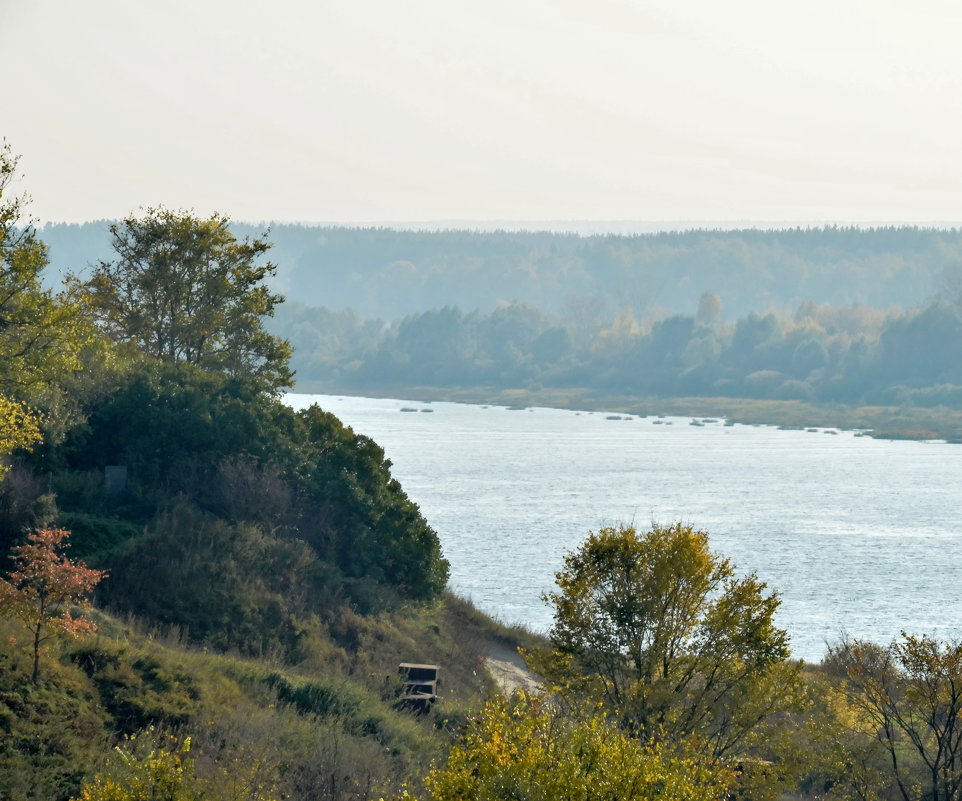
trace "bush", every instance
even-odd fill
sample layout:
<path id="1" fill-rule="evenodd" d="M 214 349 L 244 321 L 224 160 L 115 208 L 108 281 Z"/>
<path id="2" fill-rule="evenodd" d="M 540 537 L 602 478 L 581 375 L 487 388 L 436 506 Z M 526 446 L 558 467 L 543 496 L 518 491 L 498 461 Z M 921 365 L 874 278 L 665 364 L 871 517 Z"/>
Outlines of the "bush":
<path id="1" fill-rule="evenodd" d="M 254 525 L 227 523 L 181 501 L 164 514 L 146 535 L 130 541 L 124 552 L 112 562 L 112 578 L 105 583 L 105 597 L 110 604 L 162 623 L 182 627 L 193 641 L 202 641 L 221 649 L 236 648 L 247 654 L 265 654 L 278 647 L 286 652 L 296 648 L 300 634 L 296 616 L 318 601 L 327 588 L 315 585 L 328 576 L 319 568 L 317 556 L 303 543 L 270 538 Z"/>
<path id="2" fill-rule="evenodd" d="M 99 693 L 105 708 L 111 716 L 118 731 L 130 734 L 151 725 L 186 726 L 194 719 L 200 708 L 201 693 L 196 681 L 187 670 L 180 666 L 167 664 L 148 654 L 130 647 L 99 644 L 89 644 L 72 650 L 69 655 L 71 661 L 88 675 Z"/>
<path id="3" fill-rule="evenodd" d="M 500 801 L 507 798 L 548 799 L 555 801 L 588 801 L 597 797 L 624 801 L 708 801 L 725 799 L 731 779 L 729 770 L 670 754 L 658 746 L 644 746 L 629 734 L 616 728 L 602 715 L 586 710 L 564 713 L 550 701 L 521 695 L 512 699 L 489 702 L 480 715 L 474 718 L 461 743 L 453 748 L 444 766 L 432 771 L 426 779 L 432 801 Z"/>
<path id="4" fill-rule="evenodd" d="M 141 534 L 144 528 L 122 519 L 75 512 L 61 512 L 57 519 L 59 527 L 71 530 L 70 555 L 90 560 L 103 561 L 119 551 L 123 544 Z"/>

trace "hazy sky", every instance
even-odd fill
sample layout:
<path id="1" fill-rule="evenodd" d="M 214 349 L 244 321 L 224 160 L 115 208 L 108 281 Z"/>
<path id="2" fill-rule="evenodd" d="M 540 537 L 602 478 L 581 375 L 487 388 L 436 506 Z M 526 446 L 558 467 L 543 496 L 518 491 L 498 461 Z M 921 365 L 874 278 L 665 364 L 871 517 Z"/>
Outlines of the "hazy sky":
<path id="1" fill-rule="evenodd" d="M 239 220 L 359 221 L 489 219 L 889 221 L 962 221 L 962 5 L 956 2 L 673 0 L 276 0 L 266 3 L 231 0 L 0 0 L 0 65 L 7 89 L 0 110 L 0 133 L 22 157 L 23 188 L 33 196 L 32 213 L 43 221 L 114 218 L 152 204 L 223 212 Z"/>

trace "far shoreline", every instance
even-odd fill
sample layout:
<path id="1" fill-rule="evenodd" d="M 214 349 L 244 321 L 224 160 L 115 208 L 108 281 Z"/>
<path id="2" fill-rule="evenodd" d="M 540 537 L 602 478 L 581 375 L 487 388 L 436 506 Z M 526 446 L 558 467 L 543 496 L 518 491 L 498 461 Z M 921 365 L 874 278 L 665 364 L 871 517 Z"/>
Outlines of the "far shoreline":
<path id="1" fill-rule="evenodd" d="M 299 383 L 290 391 L 295 394 L 351 395 L 360 397 L 401 399 L 422 402 L 452 402 L 513 407 L 542 407 L 577 411 L 608 412 L 643 416 L 716 417 L 740 424 L 773 426 L 787 429 L 824 428 L 858 431 L 876 439 L 930 441 L 943 441 L 950 444 L 962 444 L 962 411 L 943 407 L 846 406 L 839 404 L 818 404 L 793 400 L 763 400 L 723 397 L 682 397 L 674 398 L 605 394 L 586 388 L 507 388 L 485 387 L 458 388 L 415 385 L 384 387 L 359 387 L 307 380 Z"/>

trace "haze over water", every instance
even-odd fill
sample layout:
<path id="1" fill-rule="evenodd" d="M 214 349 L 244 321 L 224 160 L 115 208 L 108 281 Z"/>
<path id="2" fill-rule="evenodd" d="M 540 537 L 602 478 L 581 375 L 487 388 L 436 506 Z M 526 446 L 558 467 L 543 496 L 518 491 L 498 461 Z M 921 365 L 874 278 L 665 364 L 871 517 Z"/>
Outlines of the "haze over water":
<path id="1" fill-rule="evenodd" d="M 962 526 L 962 446 L 875 440 L 849 432 L 825 433 L 714 423 L 692 426 L 689 418 L 608 419 L 608 414 L 545 409 L 517 411 L 498 407 L 328 396 L 290 395 L 287 400 L 298 409 L 315 402 L 383 446 L 393 473 L 439 535 L 451 568 L 451 586 L 497 618 L 546 630 L 552 617 L 539 595 L 551 589 L 565 550 L 576 547 L 591 529 L 631 521 L 639 527 L 682 520 L 709 532 L 712 549 L 732 559 L 740 574 L 754 571 L 782 596 L 778 622 L 790 632 L 794 656 L 817 662 L 842 633 L 887 644 L 903 630 L 951 640 L 962 636 Z"/>

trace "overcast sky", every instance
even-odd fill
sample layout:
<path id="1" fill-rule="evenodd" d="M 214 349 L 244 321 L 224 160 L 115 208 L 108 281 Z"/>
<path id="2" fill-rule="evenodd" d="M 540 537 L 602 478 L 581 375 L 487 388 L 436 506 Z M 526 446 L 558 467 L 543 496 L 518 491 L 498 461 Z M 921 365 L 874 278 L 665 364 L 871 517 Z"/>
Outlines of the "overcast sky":
<path id="1" fill-rule="evenodd" d="M 33 196 L 32 213 L 44 222 L 117 218 L 141 207 L 163 205 L 253 221 L 620 220 L 868 221 L 952 222 L 962 220 L 962 4 L 955 2 L 720 0 L 274 0 L 270 4 L 237 0 L 0 0 L 0 65 L 7 89 L 0 110 L 0 133 L 21 156 L 22 188 Z"/>

